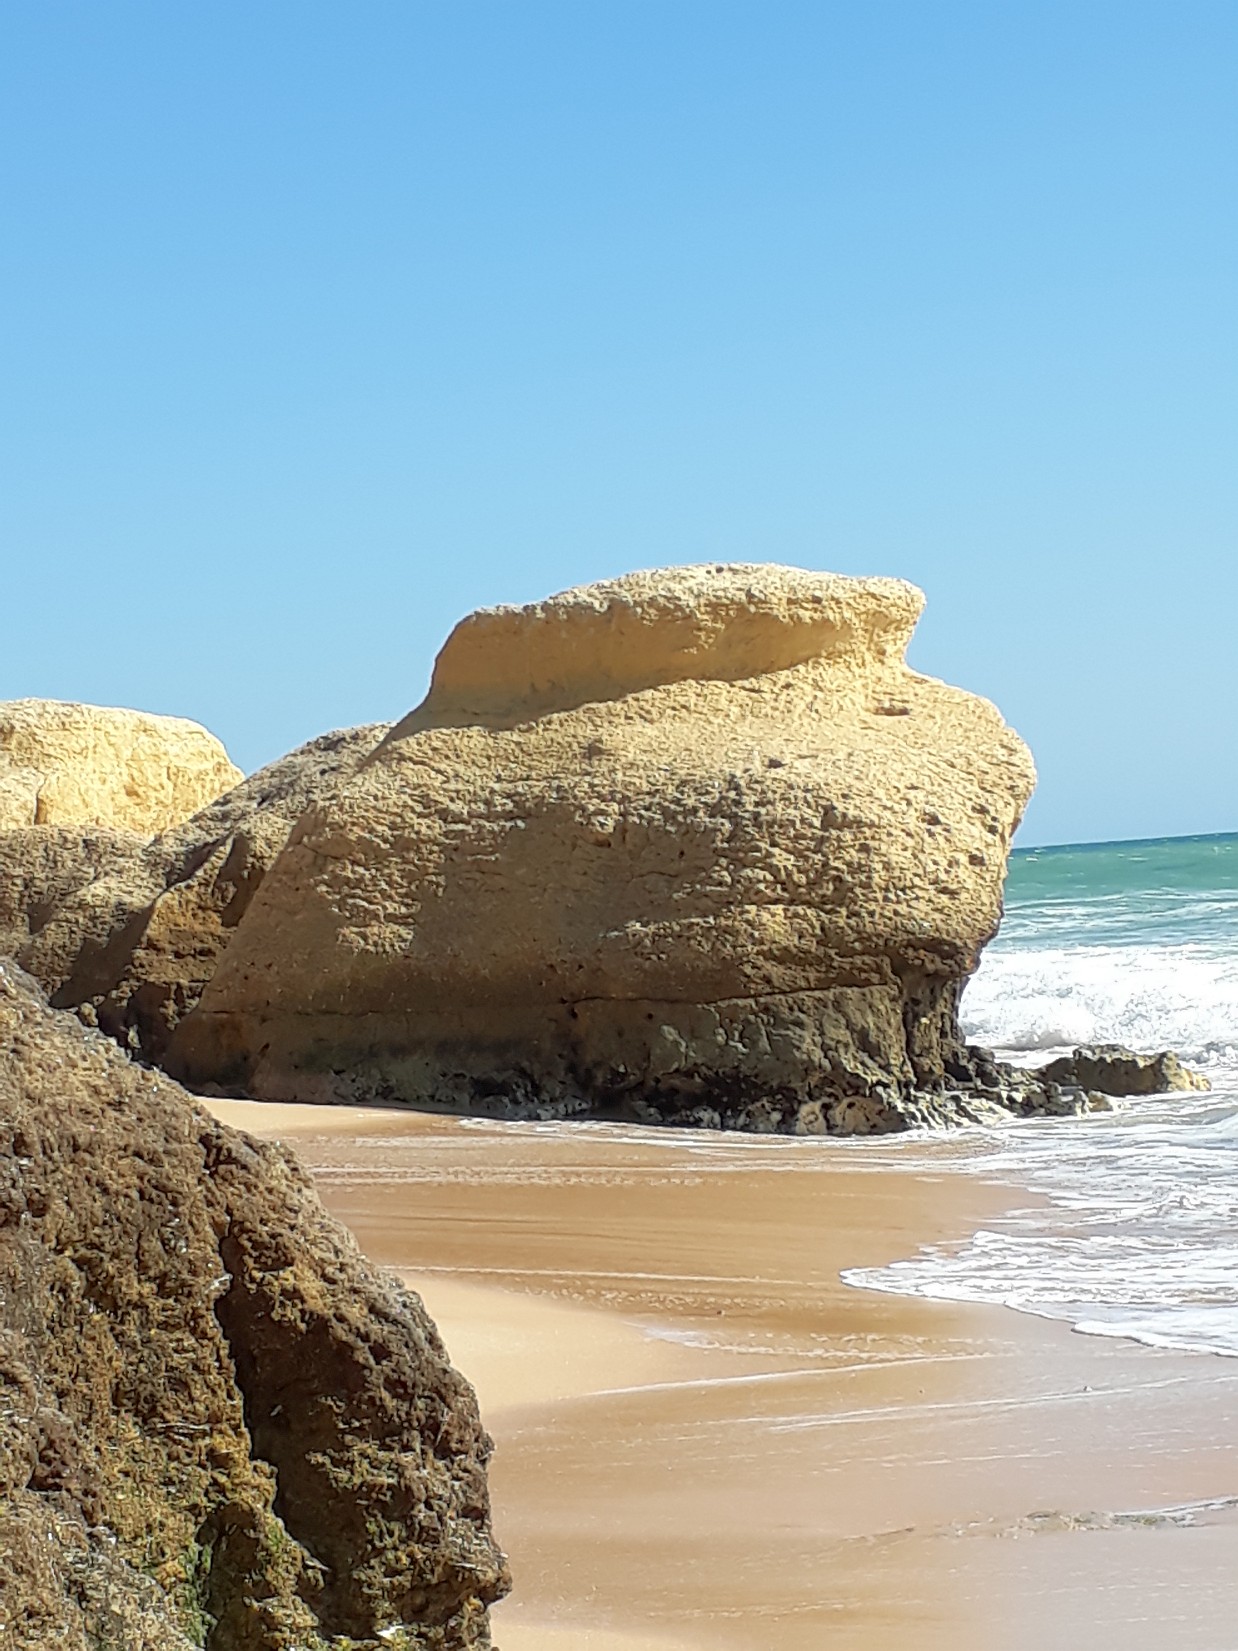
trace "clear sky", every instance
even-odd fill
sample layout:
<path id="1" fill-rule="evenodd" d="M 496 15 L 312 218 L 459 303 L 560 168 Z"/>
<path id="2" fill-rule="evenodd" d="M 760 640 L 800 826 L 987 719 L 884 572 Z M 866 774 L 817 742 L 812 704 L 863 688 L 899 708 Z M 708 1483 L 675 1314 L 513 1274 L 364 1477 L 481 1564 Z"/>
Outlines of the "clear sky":
<path id="1" fill-rule="evenodd" d="M 1033 747 L 1042 775 L 1022 842 L 1238 829 L 1238 440 L 1238 6 L 1231 0 L 364 0 L 8 1 L 0 21 L 0 698 L 34 695 L 138 706 L 203 720 L 249 769 L 330 727 L 401 715 L 423 695 L 435 649 L 461 613 L 639 567 L 707 559 L 763 560 L 911 578 L 929 593 L 912 663 L 993 698 Z"/>

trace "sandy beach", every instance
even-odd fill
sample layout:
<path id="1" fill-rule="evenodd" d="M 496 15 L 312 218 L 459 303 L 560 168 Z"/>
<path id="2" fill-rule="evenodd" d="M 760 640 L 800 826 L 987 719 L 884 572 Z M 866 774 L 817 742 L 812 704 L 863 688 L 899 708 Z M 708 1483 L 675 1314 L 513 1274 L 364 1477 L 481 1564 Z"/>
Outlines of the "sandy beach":
<path id="1" fill-rule="evenodd" d="M 396 1112 L 211 1101 L 214 1113 L 255 1133 L 288 1140 L 314 1172 L 324 1199 L 378 1262 L 398 1269 L 424 1297 L 456 1361 L 475 1384 L 497 1448 L 492 1477 L 496 1528 L 511 1557 L 516 1592 L 494 1612 L 496 1642 L 508 1651 L 657 1651 L 734 1650 L 1033 1651 L 1047 1646 L 1228 1651 L 1238 1642 L 1238 1472 L 1238 1361 L 1091 1338 L 1005 1309 L 923 1302 L 846 1288 L 838 1272 L 912 1254 L 920 1243 L 965 1236 L 1028 1194 L 967 1176 L 916 1172 L 879 1144 L 660 1134 L 605 1126 L 524 1126 Z"/>

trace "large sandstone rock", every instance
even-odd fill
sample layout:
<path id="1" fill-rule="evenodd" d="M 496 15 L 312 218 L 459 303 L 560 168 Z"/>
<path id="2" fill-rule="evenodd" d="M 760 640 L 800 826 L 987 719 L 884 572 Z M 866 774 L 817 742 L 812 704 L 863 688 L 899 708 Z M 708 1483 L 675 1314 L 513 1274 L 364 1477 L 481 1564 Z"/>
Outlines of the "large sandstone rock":
<path id="1" fill-rule="evenodd" d="M 8 1651 L 153 1651 L 319 1651 L 367 1646 L 452 1651 L 489 1645 L 486 1606 L 507 1588 L 506 1568 L 489 1531 L 486 1466 L 490 1449 L 470 1387 L 453 1369 L 420 1300 L 366 1262 L 345 1230 L 329 1218 L 289 1154 L 216 1123 L 164 1075 L 136 1067 L 108 1039 L 47 1008 L 29 977 L 0 960 L 0 1641 Z"/>
<path id="2" fill-rule="evenodd" d="M 158 1060 L 176 1021 L 194 1005 L 267 870 L 284 845 L 291 827 L 310 803 L 323 798 L 373 749 L 391 725 L 378 724 L 323 735 L 264 769 L 151 842 L 123 833 L 67 828 L 37 827 L 0 835 L 0 952 L 10 952 L 36 977 L 58 1007 L 75 1007 L 132 1050 Z"/>
<path id="3" fill-rule="evenodd" d="M 461 622 L 440 653 L 427 701 L 395 728 L 330 801 L 308 809 L 256 895 L 194 1012 L 179 1023 L 167 1059 L 191 1081 L 233 1084 L 258 1097 L 396 1101 L 516 1116 L 621 1111 L 640 1118 L 813 1130 L 881 1111 L 841 1104 L 942 1083 L 944 1062 L 961 1051 L 955 1011 L 960 989 L 998 923 L 1007 846 L 1035 780 L 1029 753 L 988 702 L 909 670 L 903 658 L 923 597 L 900 580 L 846 578 L 767 566 L 708 566 L 638 574 L 522 608 L 484 610 Z"/>
<path id="4" fill-rule="evenodd" d="M 37 825 L 107 827 L 151 837 L 188 817 L 243 778 L 216 738 L 192 721 L 129 710 L 55 701 L 27 699 L 0 703 L 0 831 Z"/>

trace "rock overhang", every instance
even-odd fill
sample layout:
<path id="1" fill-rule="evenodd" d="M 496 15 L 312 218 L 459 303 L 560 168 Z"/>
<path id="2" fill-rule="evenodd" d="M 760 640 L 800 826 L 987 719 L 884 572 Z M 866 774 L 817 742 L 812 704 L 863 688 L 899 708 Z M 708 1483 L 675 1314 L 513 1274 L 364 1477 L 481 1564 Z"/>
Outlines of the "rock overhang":
<path id="1" fill-rule="evenodd" d="M 903 580 L 811 572 L 772 564 L 713 563 L 645 571 L 565 591 L 539 602 L 479 609 L 459 622 L 439 653 L 427 699 L 391 731 L 391 743 L 430 726 L 507 725 L 680 682 L 733 682 L 783 671 L 816 660 L 828 661 L 842 674 L 871 672 L 900 663 L 925 602 L 922 592 Z"/>

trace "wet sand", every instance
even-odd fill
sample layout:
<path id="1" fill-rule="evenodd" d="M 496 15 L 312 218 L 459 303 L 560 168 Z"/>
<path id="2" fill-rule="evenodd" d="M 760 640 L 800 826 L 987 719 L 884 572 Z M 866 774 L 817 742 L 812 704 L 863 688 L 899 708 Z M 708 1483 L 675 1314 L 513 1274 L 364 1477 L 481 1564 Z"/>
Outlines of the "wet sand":
<path id="1" fill-rule="evenodd" d="M 1238 1495 L 1238 1360 L 1176 1354 L 1072 1334 L 1066 1327 L 998 1309 L 923 1302 L 846 1288 L 838 1271 L 910 1255 L 922 1243 L 965 1236 L 1028 1195 L 967 1176 L 929 1172 L 883 1145 L 652 1134 L 601 1126 L 515 1126 L 402 1113 L 212 1102 L 213 1111 L 246 1128 L 289 1140 L 314 1171 L 325 1200 L 376 1260 L 399 1269 L 423 1295 L 457 1362 L 475 1383 L 497 1450 L 492 1477 L 496 1528 L 511 1557 L 517 1590 L 493 1615 L 503 1651 L 908 1651 L 1172 1651 L 1232 1651 L 1238 1644 L 1238 1522 L 1233 1507 L 1200 1507 Z"/>

